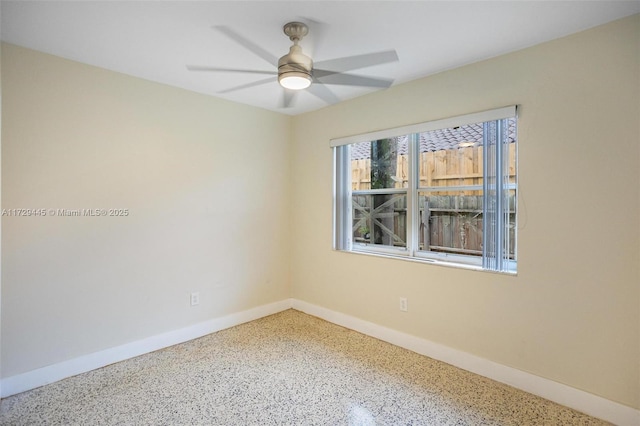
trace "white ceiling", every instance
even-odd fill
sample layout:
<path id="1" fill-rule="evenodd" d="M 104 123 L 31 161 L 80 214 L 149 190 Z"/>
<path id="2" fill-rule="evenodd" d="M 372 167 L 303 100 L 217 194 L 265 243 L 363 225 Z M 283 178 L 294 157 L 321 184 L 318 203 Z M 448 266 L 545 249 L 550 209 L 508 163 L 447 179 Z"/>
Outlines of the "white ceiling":
<path id="1" fill-rule="evenodd" d="M 194 65 L 275 71 L 275 67 L 212 27 L 218 25 L 227 26 L 277 57 L 286 54 L 291 43 L 282 32 L 282 25 L 296 19 L 310 24 L 311 32 L 300 44 L 317 61 L 393 49 L 397 52 L 400 61 L 353 71 L 353 74 L 392 79 L 397 84 L 537 44 L 640 12 L 640 1 L 377 1 L 10 1 L 1 1 L 1 40 L 11 43 L 70 59 L 157 82 L 293 115 L 325 107 L 326 103 L 306 92 L 298 94 L 294 107 L 284 109 L 279 107 L 283 92 L 274 76 L 271 83 L 222 94 L 222 90 L 264 79 L 264 75 L 190 72 L 185 65 Z M 328 87 L 342 100 L 360 96 L 375 89 L 332 85 Z"/>

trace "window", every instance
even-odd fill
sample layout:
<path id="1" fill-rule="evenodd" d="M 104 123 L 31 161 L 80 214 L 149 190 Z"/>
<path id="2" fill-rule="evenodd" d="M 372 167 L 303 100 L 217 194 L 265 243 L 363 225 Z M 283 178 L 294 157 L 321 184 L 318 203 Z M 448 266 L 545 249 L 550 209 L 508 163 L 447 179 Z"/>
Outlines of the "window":
<path id="1" fill-rule="evenodd" d="M 334 162 L 334 248 L 338 250 L 368 253 L 503 272 L 516 273 L 516 198 L 517 192 L 516 159 L 516 110 L 514 106 L 469 115 L 333 140 Z"/>

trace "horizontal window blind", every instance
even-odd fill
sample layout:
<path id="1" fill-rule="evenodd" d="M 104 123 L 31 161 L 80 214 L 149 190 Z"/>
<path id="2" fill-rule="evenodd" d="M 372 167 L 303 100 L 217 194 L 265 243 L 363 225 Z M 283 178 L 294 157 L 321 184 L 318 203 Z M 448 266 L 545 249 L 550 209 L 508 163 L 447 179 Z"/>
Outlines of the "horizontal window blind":
<path id="1" fill-rule="evenodd" d="M 498 120 L 504 119 L 516 116 L 516 105 L 459 116 L 431 121 L 410 125 L 387 129 L 356 135 L 337 138 L 330 140 L 330 147 L 334 147 L 356 143 L 383 139 L 401 135 L 425 132 L 450 127 L 462 126 L 468 124 Z"/>

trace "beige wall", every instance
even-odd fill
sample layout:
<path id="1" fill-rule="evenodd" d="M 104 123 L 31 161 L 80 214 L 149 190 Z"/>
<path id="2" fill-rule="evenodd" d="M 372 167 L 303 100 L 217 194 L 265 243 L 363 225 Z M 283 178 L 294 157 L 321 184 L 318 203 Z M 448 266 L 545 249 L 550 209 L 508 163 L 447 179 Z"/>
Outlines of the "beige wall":
<path id="1" fill-rule="evenodd" d="M 292 292 L 296 298 L 434 341 L 640 409 L 640 128 L 640 16 L 636 16 L 555 41 L 439 74 L 294 118 L 293 194 L 294 246 L 292 261 Z M 519 135 L 519 264 L 517 277 L 331 251 L 332 157 L 328 139 L 495 108 L 512 104 L 520 104 Z M 409 313 L 399 312 L 399 296 L 408 297 Z"/>
<path id="2" fill-rule="evenodd" d="M 2 45 L 3 126 L 2 131 L 2 208 L 44 208 L 48 209 L 129 208 L 129 217 L 2 217 L 2 377 L 6 377 L 289 297 L 289 164 L 290 117 L 146 81 L 8 45 Z M 189 292 L 200 291 L 200 306 L 189 306 Z"/>

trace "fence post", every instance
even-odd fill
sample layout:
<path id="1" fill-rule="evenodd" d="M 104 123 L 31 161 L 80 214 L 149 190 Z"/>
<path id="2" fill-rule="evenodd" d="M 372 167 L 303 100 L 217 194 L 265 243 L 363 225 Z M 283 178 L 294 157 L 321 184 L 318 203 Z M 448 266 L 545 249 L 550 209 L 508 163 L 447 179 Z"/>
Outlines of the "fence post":
<path id="1" fill-rule="evenodd" d="M 428 197 L 424 196 L 424 205 L 422 214 L 423 234 L 423 243 L 424 245 L 423 250 L 428 251 L 430 247 L 430 214 Z"/>

